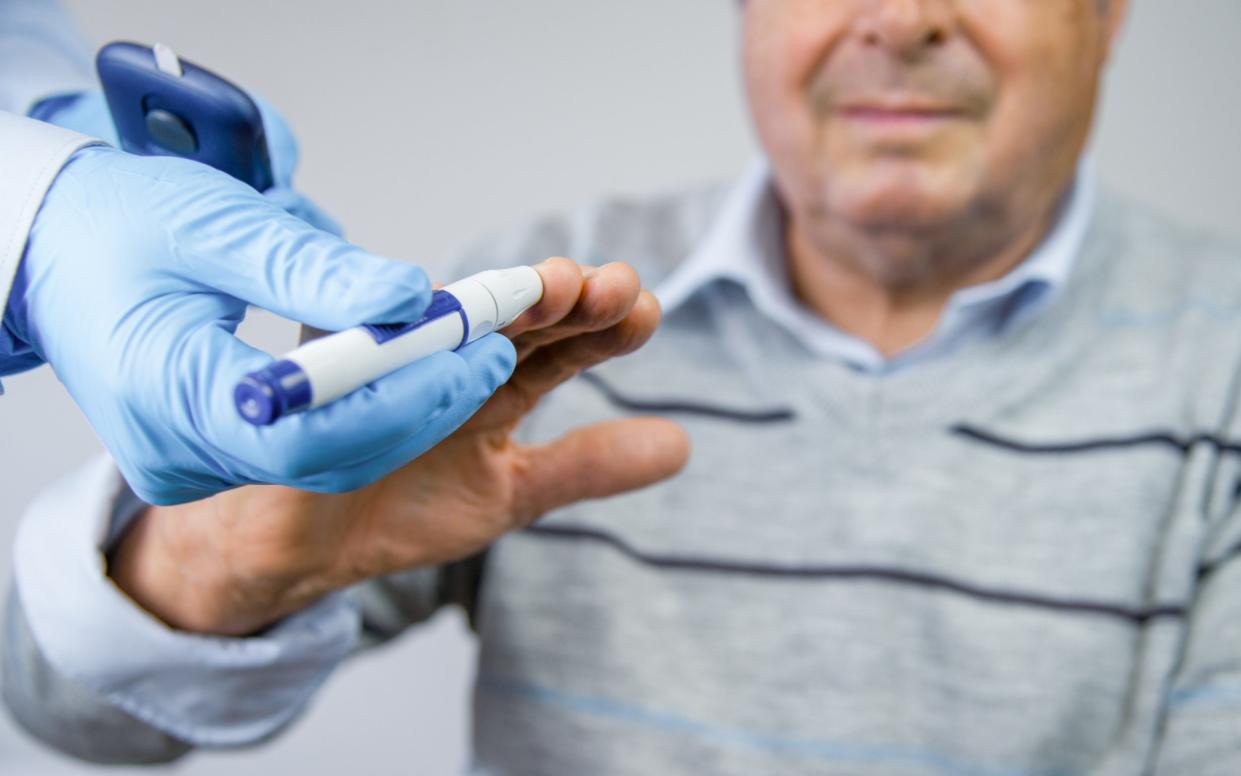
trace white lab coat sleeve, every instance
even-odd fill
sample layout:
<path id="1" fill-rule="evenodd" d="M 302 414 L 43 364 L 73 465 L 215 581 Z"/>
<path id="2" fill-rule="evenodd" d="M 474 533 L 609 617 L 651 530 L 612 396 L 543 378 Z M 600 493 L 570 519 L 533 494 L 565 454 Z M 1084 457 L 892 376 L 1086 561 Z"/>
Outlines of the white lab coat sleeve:
<path id="1" fill-rule="evenodd" d="M 37 102 L 48 97 L 96 88 L 90 51 L 59 4 L 51 0 L 0 0 L 0 110 L 26 116 Z"/>
<path id="2" fill-rule="evenodd" d="M 16 601 L 39 654 L 28 659 L 45 661 L 68 682 L 85 687 L 139 721 L 192 746 L 222 747 L 252 744 L 278 732 L 298 714 L 328 675 L 358 644 L 361 621 L 350 592 L 334 594 L 256 636 L 247 638 L 209 637 L 173 630 L 146 613 L 114 586 L 106 574 L 104 547 L 115 533 L 145 506 L 130 493 L 109 458 L 102 458 L 44 492 L 22 517 L 15 548 Z M 6 687 L 4 697 L 18 719 L 45 719 L 47 709 L 58 707 L 54 699 L 22 696 Z M 84 729 L 73 731 L 76 720 L 62 719 L 47 725 L 53 738 L 89 735 L 91 720 L 80 721 Z M 53 745 L 65 749 L 64 741 L 50 740 Z"/>
<path id="3" fill-rule="evenodd" d="M 101 144 L 100 140 L 11 113 L 0 112 L 0 312 L 6 309 L 14 279 L 38 211 L 57 174 L 74 152 L 86 146 Z M 6 339 L 0 338 L 0 374 L 17 370 L 5 368 L 10 354 Z"/>
<path id="4" fill-rule="evenodd" d="M 90 51 L 59 4 L 53 0 L 0 0 L 0 311 L 6 309 L 13 279 L 38 207 L 57 172 L 76 149 L 96 142 L 49 126 L 21 119 L 42 99 L 97 88 Z M 31 354 L 13 352 L 22 350 L 0 328 L 0 373 L 13 373 L 39 363 Z"/>

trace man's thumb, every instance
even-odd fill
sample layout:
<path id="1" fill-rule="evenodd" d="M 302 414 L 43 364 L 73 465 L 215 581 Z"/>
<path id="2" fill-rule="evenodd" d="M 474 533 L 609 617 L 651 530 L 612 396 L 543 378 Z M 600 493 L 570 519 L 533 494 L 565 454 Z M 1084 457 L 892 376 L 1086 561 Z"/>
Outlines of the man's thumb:
<path id="1" fill-rule="evenodd" d="M 518 522 L 523 525 L 554 509 L 583 500 L 602 498 L 648 486 L 672 476 L 682 469 L 689 457 L 689 440 L 681 426 L 669 420 L 657 418 L 634 418 L 601 423 L 573 431 L 548 444 L 526 448 L 528 460 L 515 495 L 515 509 Z"/>

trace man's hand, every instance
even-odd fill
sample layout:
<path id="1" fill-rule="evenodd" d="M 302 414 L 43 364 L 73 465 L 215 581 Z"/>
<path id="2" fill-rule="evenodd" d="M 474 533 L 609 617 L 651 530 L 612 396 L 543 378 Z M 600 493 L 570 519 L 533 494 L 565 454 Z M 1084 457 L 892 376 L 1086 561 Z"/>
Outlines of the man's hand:
<path id="1" fill-rule="evenodd" d="M 324 594 L 374 576 L 462 559 L 554 508 L 580 500 L 603 497 L 652 484 L 679 471 L 688 456 L 688 439 L 675 423 L 654 418 L 621 420 L 579 429 L 547 445 L 522 446 L 512 440 L 515 426 L 546 392 L 590 366 L 637 349 L 651 336 L 659 320 L 658 304 L 626 264 L 584 270 L 566 259 L 552 259 L 538 266 L 545 288 L 544 299 L 506 330 L 517 350 L 519 364 L 512 378 L 456 433 L 410 464 L 367 488 L 346 494 L 321 495 L 279 487 L 249 487 L 179 507 L 149 509 L 132 525 L 111 557 L 110 575 L 137 603 L 176 628 L 227 635 L 245 635 L 307 605 Z"/>

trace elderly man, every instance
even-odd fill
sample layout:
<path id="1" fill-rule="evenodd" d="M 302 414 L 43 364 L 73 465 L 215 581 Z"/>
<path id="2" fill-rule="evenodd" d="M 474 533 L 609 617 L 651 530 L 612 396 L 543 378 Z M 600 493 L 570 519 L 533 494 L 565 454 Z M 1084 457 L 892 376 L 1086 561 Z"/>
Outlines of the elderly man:
<path id="1" fill-rule="evenodd" d="M 766 159 L 732 188 L 641 204 L 609 203 L 483 247 L 463 269 L 550 254 L 624 258 L 657 288 L 665 321 L 640 355 L 612 362 L 651 334 L 657 309 L 624 266 L 582 271 L 561 259 L 540 266 L 553 294 L 512 332 L 522 361 L 514 380 L 451 439 L 378 485 L 339 497 L 251 487 L 181 508 L 145 508 L 103 463 L 34 506 L 19 541 L 17 593 L 9 613 L 5 698 L 26 726 L 62 749 L 109 762 L 171 760 L 190 748 L 250 744 L 286 726 L 345 653 L 395 634 L 448 603 L 466 606 L 482 643 L 474 713 L 478 773 L 1241 774 L 1241 419 L 1237 418 L 1241 360 L 1233 328 L 1241 307 L 1241 256 L 1097 190 L 1082 156 L 1104 67 L 1125 8 L 1120 0 L 753 0 L 744 5 L 744 80 Z M 681 475 L 643 491 L 587 502 L 669 476 L 683 463 L 685 441 L 676 425 L 626 414 L 660 414 L 681 421 L 696 450 Z M 35 563 L 64 569 L 60 586 L 26 584 Z M 538 405 L 514 442 L 511 429 L 553 385 L 598 362 Z"/>

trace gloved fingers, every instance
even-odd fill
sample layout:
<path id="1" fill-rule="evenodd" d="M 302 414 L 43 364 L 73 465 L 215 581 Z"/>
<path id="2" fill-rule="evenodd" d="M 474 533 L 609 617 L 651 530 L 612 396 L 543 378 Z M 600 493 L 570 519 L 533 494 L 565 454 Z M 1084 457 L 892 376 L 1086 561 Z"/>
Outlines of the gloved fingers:
<path id="1" fill-rule="evenodd" d="M 469 375 L 460 358 L 454 354 L 438 354 L 409 366 L 322 407 L 278 420 L 269 427 L 240 429 L 241 449 L 233 453 L 248 457 L 246 463 L 260 468 L 256 479 L 294 486 L 309 477 L 355 466 L 399 445 L 470 394 Z M 243 423 L 232 403 L 223 410 L 232 424 Z"/>
<path id="2" fill-rule="evenodd" d="M 626 264 L 611 263 L 581 274 L 578 282 L 564 265 L 567 260 L 553 259 L 536 266 L 544 278 L 544 299 L 504 331 L 514 342 L 520 361 L 528 356 L 538 347 L 582 333 L 608 328 L 623 319 L 633 307 L 641 291 L 641 285 L 635 271 Z"/>
<path id="3" fill-rule="evenodd" d="M 199 466 L 175 466 L 164 460 L 157 468 L 142 466 L 139 462 L 118 457 L 114 459 L 124 479 L 138 498 L 149 504 L 159 506 L 170 506 L 208 498 L 218 493 L 239 486 L 237 479 L 213 475 Z"/>
<path id="4" fill-rule="evenodd" d="M 430 283 L 422 269 L 409 264 L 378 257 L 283 212 L 247 186 L 205 168 L 198 173 L 197 196 L 188 205 L 206 212 L 186 214 L 184 225 L 174 237 L 184 256 L 179 271 L 190 279 L 290 319 L 322 329 L 339 330 L 363 323 L 416 321 L 430 302 Z"/>
<path id="5" fill-rule="evenodd" d="M 338 470 L 346 470 L 393 452 L 381 462 L 393 468 L 404 463 L 401 451 L 424 444 L 423 450 L 441 440 L 436 431 L 446 423 L 453 429 L 478 408 L 511 373 L 515 359 L 510 342 L 497 335 L 482 339 L 459 352 L 436 354 L 399 370 L 320 408 L 278 420 L 273 425 L 259 428 L 242 421 L 231 395 L 240 371 L 217 369 L 216 374 L 234 374 L 233 380 L 215 379 L 209 390 L 209 420 L 204 424 L 212 433 L 211 442 L 253 470 L 252 480 L 299 486 L 312 478 L 337 485 L 326 489 L 345 490 L 358 480 L 331 474 Z"/>
<path id="6" fill-rule="evenodd" d="M 495 386 L 503 382 L 511 371 L 515 356 L 510 343 L 502 337 L 493 333 L 457 352 L 469 367 L 475 389 L 461 396 L 445 411 L 429 419 L 418 430 L 403 441 L 365 461 L 345 469 L 337 470 L 299 480 L 297 486 L 310 491 L 337 493 L 364 487 L 403 467 L 446 439 L 465 424 L 490 398 Z"/>
<path id="7" fill-rule="evenodd" d="M 607 360 L 633 352 L 647 342 L 656 330 L 660 315 L 658 303 L 651 293 L 643 291 L 627 315 L 620 321 L 605 329 L 587 332 L 556 341 L 533 350 L 518 366 L 509 382 L 498 390 L 494 398 L 471 422 L 483 425 L 514 423 L 531 410 L 544 395 L 581 372 Z"/>
<path id="8" fill-rule="evenodd" d="M 313 201 L 291 188 L 278 185 L 263 192 L 265 198 L 288 213 L 297 217 L 316 228 L 339 237 L 343 234 L 341 226 Z"/>
<path id="9" fill-rule="evenodd" d="M 525 525 L 553 509 L 583 500 L 602 498 L 648 486 L 673 475 L 685 465 L 689 454 L 689 440 L 683 429 L 673 421 L 657 418 L 631 418 L 602 423 L 575 430 L 550 443 L 523 449 L 524 460 L 520 468 L 514 498 L 514 515 L 518 525 Z"/>

